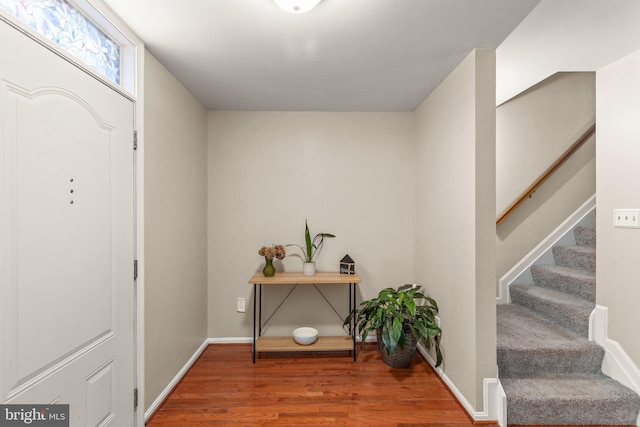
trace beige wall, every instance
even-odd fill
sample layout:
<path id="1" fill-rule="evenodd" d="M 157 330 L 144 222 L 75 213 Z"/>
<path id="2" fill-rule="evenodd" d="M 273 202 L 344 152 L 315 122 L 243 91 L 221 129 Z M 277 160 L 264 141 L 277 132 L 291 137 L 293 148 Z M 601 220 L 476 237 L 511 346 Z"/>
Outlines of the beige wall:
<path id="1" fill-rule="evenodd" d="M 636 50 L 640 39 L 640 11 L 637 0 L 618 0 L 614 1 L 592 0 L 542 0 L 539 4 L 497 48 L 497 100 L 500 104 L 559 71 L 591 71 L 596 70 Z"/>
<path id="2" fill-rule="evenodd" d="M 145 262 L 143 266 L 145 278 L 145 409 L 153 402 L 204 341 L 207 337 L 206 325 L 207 321 L 206 208 L 206 111 L 186 90 L 151 54 L 146 53 L 144 69 L 145 95 L 144 121 L 145 131 L 144 173 L 145 193 Z"/>
<path id="3" fill-rule="evenodd" d="M 416 110 L 416 278 L 439 303 L 443 332 L 444 371 L 476 410 L 483 410 L 483 378 L 496 378 L 495 333 L 495 298 L 494 294 L 495 258 L 495 52 L 490 50 L 477 50 L 469 55 Z"/>
<path id="4" fill-rule="evenodd" d="M 609 337 L 619 342 L 636 365 L 640 367 L 640 341 L 637 336 L 640 323 L 640 312 L 637 307 L 640 300 L 640 264 L 637 259 L 640 252 L 640 229 L 613 228 L 613 208 L 640 208 L 640 142 L 640 50 L 602 69 L 597 72 L 597 175 L 597 265 L 596 273 L 597 283 L 597 303 L 609 308 Z"/>
<path id="5" fill-rule="evenodd" d="M 495 377 L 495 301 L 493 289 L 495 274 L 495 66 L 493 51 L 481 50 L 472 53 L 414 113 L 242 112 L 208 111 L 208 146 L 208 337 L 251 337 L 253 297 L 248 278 L 265 264 L 257 252 L 261 245 L 303 243 L 304 219 L 308 219 L 312 234 L 322 231 L 337 234 L 337 238 L 329 240 L 317 263 L 319 270 L 337 270 L 339 259 L 347 252 L 354 258 L 363 282 L 358 291 L 358 300 L 371 298 L 382 288 L 416 281 L 426 286 L 426 292 L 440 302 L 444 336 L 445 372 L 474 407 L 482 411 L 482 379 Z M 340 319 L 311 288 L 297 289 L 271 320 L 265 334 L 288 334 L 295 325 L 317 326 L 321 333 L 341 333 Z M 323 290 L 342 315 L 346 315 L 346 289 L 331 287 Z M 264 298 L 265 311 L 270 313 L 290 288 L 269 289 Z M 301 261 L 293 256 L 275 264 L 282 271 L 301 271 Z M 247 298 L 247 313 L 236 312 L 236 298 Z"/>
<path id="6" fill-rule="evenodd" d="M 595 73 L 558 73 L 496 109 L 496 217 L 498 216 L 595 122 Z M 593 137 L 507 219 L 497 229 L 497 278 L 499 279 L 590 197 L 595 193 L 595 138 Z"/>
<path id="7" fill-rule="evenodd" d="M 412 113 L 246 112 L 210 111 L 208 120 L 209 160 L 208 192 L 209 250 L 209 337 L 251 337 L 252 288 L 248 283 L 249 278 L 264 267 L 264 258 L 257 254 L 263 245 L 304 243 L 304 221 L 308 219 L 311 233 L 328 232 L 338 236 L 327 241 L 317 263 L 320 271 L 337 271 L 340 259 L 347 253 L 356 261 L 356 270 L 362 278 L 358 299 L 371 298 L 384 287 L 400 285 L 414 280 L 413 228 L 414 224 L 413 135 Z M 312 288 L 302 288 L 295 291 L 272 320 L 266 334 L 290 334 L 294 327 L 305 325 L 317 327 L 321 333 L 342 333 L 341 320 Z M 347 314 L 347 288 L 332 286 L 325 292 L 343 317 Z M 265 311 L 270 313 L 288 288 L 269 288 L 264 298 Z M 288 257 L 276 267 L 290 271 L 301 271 L 302 263 L 298 258 Z M 239 296 L 247 299 L 247 313 L 236 313 L 236 300 Z"/>

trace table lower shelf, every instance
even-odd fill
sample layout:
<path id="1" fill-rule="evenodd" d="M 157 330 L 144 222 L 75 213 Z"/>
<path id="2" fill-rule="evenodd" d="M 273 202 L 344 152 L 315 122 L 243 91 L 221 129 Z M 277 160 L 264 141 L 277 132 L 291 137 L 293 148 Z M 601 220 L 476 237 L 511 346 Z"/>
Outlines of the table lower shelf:
<path id="1" fill-rule="evenodd" d="M 285 352 L 308 351 L 352 351 L 354 347 L 353 344 L 353 338 L 350 336 L 320 336 L 315 343 L 308 345 L 301 345 L 295 342 L 293 337 L 266 337 L 262 336 L 257 339 L 255 351 L 260 352 Z"/>

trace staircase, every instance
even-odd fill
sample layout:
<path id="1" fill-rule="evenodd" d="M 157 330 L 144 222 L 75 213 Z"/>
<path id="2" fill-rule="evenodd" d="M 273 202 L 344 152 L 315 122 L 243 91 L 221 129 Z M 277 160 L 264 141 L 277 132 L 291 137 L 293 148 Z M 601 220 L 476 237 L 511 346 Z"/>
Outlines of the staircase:
<path id="1" fill-rule="evenodd" d="M 530 268 L 534 284 L 514 284 L 510 286 L 511 304 L 497 305 L 497 356 L 500 380 L 507 395 L 507 424 L 544 425 L 635 425 L 640 409 L 640 396 L 601 372 L 604 349 L 594 342 L 588 341 L 589 317 L 595 306 L 595 227 L 578 226 L 574 230 L 576 246 L 557 246 L 552 248 L 555 265 L 535 265 Z"/>

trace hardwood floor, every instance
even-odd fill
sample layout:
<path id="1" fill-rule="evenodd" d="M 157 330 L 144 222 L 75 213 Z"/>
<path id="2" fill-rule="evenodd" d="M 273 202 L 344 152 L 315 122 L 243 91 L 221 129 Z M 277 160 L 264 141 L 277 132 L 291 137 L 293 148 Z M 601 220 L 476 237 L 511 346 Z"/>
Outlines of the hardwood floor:
<path id="1" fill-rule="evenodd" d="M 391 369 L 383 363 L 375 344 L 368 344 L 364 350 L 359 352 L 357 363 L 347 353 L 265 353 L 254 366 L 252 362 L 252 347 L 248 344 L 220 344 L 208 346 L 187 374 L 148 422 L 148 427 L 233 426 L 262 426 L 275 425 L 287 427 L 332 425 L 337 426 L 432 427 L 456 427 L 480 425 L 490 427 L 498 427 L 496 422 L 479 422 L 475 424 L 432 368 L 418 353 L 415 357 L 410 370 Z"/>
<path id="2" fill-rule="evenodd" d="M 384 364 L 375 345 L 369 345 L 359 353 L 357 363 L 346 353 L 263 354 L 256 364 L 252 364 L 252 346 L 244 344 L 209 345 L 195 364 L 147 424 L 149 427 L 216 426 L 254 426 L 258 425 L 303 426 L 333 425 L 338 426 L 428 426 L 432 427 L 457 426 L 474 426 L 473 422 L 427 362 L 417 353 L 410 370 L 391 369 Z M 483 425 L 497 426 L 492 423 Z"/>

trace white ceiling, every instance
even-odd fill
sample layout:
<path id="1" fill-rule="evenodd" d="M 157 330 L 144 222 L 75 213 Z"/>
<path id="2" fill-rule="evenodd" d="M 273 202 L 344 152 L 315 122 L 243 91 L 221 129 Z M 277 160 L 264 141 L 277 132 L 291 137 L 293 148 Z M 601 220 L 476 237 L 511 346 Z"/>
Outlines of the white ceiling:
<path id="1" fill-rule="evenodd" d="M 475 48 L 496 48 L 540 1 L 538 0 L 324 0 L 310 13 L 297 15 L 284 12 L 271 0 L 104 0 L 146 44 L 150 52 L 208 109 L 223 110 L 365 111 L 411 111 Z"/>

